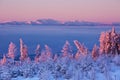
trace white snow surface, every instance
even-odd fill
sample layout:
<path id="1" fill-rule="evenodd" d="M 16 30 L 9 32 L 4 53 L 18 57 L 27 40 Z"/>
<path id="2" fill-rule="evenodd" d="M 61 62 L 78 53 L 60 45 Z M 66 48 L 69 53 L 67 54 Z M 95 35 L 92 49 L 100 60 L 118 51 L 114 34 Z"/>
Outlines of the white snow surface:
<path id="1" fill-rule="evenodd" d="M 11 78 L 11 80 L 120 80 L 120 65 L 117 64 L 111 60 L 109 63 L 108 59 L 109 60 L 107 56 L 106 60 L 104 57 L 104 60 L 98 60 L 92 62 L 94 63 L 91 63 L 90 58 L 88 63 L 85 63 L 88 61 L 73 61 L 75 60 L 71 61 L 70 59 L 70 64 L 68 63 L 64 63 L 61 61 L 62 62 L 56 61 L 58 62 L 53 63 L 49 61 L 44 63 L 38 64 L 36 65 L 39 65 L 40 69 L 38 70 L 39 72 L 41 68 L 42 70 L 43 69 L 41 73 L 39 75 L 38 73 L 34 75 L 26 77 L 24 76 L 19 76 L 15 78 Z M 66 73 L 64 74 L 63 75 L 61 71 L 57 71 L 56 69 L 52 69 L 50 70 L 46 67 L 50 65 L 50 64 L 54 65 L 54 68 L 58 68 L 58 64 L 59 65 L 62 67 L 61 69 L 62 71 L 62 68 L 65 69 L 66 69 Z M 87 66 L 86 70 L 81 70 L 86 67 Z M 93 65 L 88 66 L 89 63 Z M 59 76 L 55 78 L 55 75 L 57 75 Z M 68 78 L 64 77 L 66 76 L 70 77 Z M 29 68 L 30 66 L 29 67 L 25 65 L 25 66 Z M 102 57 L 101 59 L 103 59 Z M 47 68 L 44 68 L 45 67 Z"/>

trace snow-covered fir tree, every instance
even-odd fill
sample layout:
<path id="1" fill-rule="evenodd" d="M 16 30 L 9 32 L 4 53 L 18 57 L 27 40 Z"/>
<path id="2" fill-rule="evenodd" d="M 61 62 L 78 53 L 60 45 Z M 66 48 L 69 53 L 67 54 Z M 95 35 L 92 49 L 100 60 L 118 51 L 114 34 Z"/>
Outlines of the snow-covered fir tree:
<path id="1" fill-rule="evenodd" d="M 27 59 L 28 57 L 28 49 L 26 45 L 24 44 L 22 39 L 20 39 L 20 60 L 23 61 Z"/>
<path id="2" fill-rule="evenodd" d="M 98 57 L 99 55 L 99 47 L 96 45 L 94 45 L 93 49 L 91 55 L 92 53 L 92 57 L 95 61 Z"/>
<path id="3" fill-rule="evenodd" d="M 61 49 L 62 55 L 63 57 L 70 56 L 72 53 L 72 48 L 69 42 L 67 40 L 64 45 L 62 51 Z"/>
<path id="4" fill-rule="evenodd" d="M 2 60 L 0 62 L 1 66 L 2 65 L 6 64 L 7 60 L 5 55 L 4 55 Z"/>
<path id="5" fill-rule="evenodd" d="M 47 45 L 45 45 L 45 53 L 47 58 L 52 58 L 52 52 L 51 48 Z"/>
<path id="6" fill-rule="evenodd" d="M 88 54 L 88 49 L 77 40 L 74 40 L 74 44 L 76 45 L 77 49 L 78 49 L 76 54 L 75 57 L 77 59 L 79 59 L 80 55 L 84 56 Z"/>
<path id="7" fill-rule="evenodd" d="M 104 53 L 105 51 L 105 42 L 106 44 L 105 39 L 105 32 L 102 32 L 99 39 L 100 43 L 100 53 Z"/>
<path id="8" fill-rule="evenodd" d="M 107 32 L 103 32 L 101 33 L 99 41 L 100 41 L 100 52 L 103 53 L 107 54 L 111 54 L 115 55 L 116 54 L 120 54 L 120 48 L 119 50 L 120 42 L 120 34 L 118 33 L 116 33 L 115 28 L 114 30 L 114 26 L 111 31 Z"/>
<path id="9" fill-rule="evenodd" d="M 56 55 L 55 53 L 53 60 L 56 61 L 57 61 L 58 57 L 57 53 Z"/>
<path id="10" fill-rule="evenodd" d="M 14 60 L 15 56 L 16 49 L 16 45 L 12 42 L 9 44 L 8 53 L 9 54 L 7 54 L 9 58 L 10 58 Z"/>
<path id="11" fill-rule="evenodd" d="M 61 49 L 62 54 L 61 52 L 61 57 L 59 61 L 61 61 L 61 64 L 65 65 L 70 63 L 71 59 L 73 58 L 72 49 L 72 48 L 69 42 L 67 40 L 63 46 L 62 51 Z"/>
<path id="12" fill-rule="evenodd" d="M 40 45 L 38 44 L 35 51 L 35 61 L 38 62 L 39 61 L 40 53 Z"/>

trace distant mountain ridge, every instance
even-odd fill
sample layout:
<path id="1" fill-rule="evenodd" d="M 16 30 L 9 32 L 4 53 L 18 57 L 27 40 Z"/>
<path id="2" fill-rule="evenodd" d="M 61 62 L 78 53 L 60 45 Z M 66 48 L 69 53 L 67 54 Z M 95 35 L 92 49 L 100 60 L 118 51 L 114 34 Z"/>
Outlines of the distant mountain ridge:
<path id="1" fill-rule="evenodd" d="M 103 23 L 95 22 L 83 21 L 73 20 L 75 21 L 70 21 L 62 22 L 57 20 L 51 19 L 39 19 L 35 21 L 28 21 L 30 22 L 24 21 L 16 21 L 4 22 L 0 22 L 0 25 L 45 25 L 58 26 L 120 26 L 120 22 L 116 22 L 111 24 Z"/>

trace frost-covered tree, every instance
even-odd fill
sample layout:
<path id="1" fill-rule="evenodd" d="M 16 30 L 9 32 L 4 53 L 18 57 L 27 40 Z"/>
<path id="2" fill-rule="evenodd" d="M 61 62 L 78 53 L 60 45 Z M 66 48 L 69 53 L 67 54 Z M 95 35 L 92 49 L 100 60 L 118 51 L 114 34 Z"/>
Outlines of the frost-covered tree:
<path id="1" fill-rule="evenodd" d="M 115 28 L 114 30 L 114 26 L 110 32 L 105 32 L 101 33 L 99 41 L 100 41 L 100 51 L 101 53 L 110 54 L 115 54 L 113 55 L 117 54 L 120 54 L 120 48 L 119 50 L 120 42 L 120 34 L 118 33 L 116 33 Z"/>
<path id="2" fill-rule="evenodd" d="M 5 55 L 4 55 L 2 60 L 0 62 L 1 66 L 2 65 L 6 64 L 7 60 Z"/>
<path id="3" fill-rule="evenodd" d="M 39 60 L 44 62 L 45 61 L 50 60 L 48 59 L 52 59 L 52 53 L 51 48 L 47 45 L 45 45 L 45 50 L 42 51 L 40 56 L 39 59 Z"/>
<path id="4" fill-rule="evenodd" d="M 75 55 L 75 59 L 77 59 L 77 61 L 80 57 L 81 54 L 78 50 L 77 53 Z"/>
<path id="5" fill-rule="evenodd" d="M 99 49 L 97 45 L 94 45 L 92 52 L 92 57 L 95 61 L 98 57 L 99 55 Z"/>
<path id="6" fill-rule="evenodd" d="M 38 44 L 35 51 L 36 56 L 39 56 L 40 54 L 40 45 Z"/>
<path id="7" fill-rule="evenodd" d="M 35 61 L 30 61 L 30 59 L 28 56 L 28 51 L 27 47 L 23 42 L 21 38 L 20 40 L 20 57 L 21 61 L 14 61 L 14 64 L 10 64 L 8 60 L 10 58 L 14 59 L 14 54 L 12 53 L 15 53 L 16 47 L 12 42 L 10 43 L 8 51 L 8 57 L 4 55 L 3 57 L 4 58 L 0 60 L 0 80 L 4 80 L 23 79 L 25 78 L 30 79 L 34 79 L 39 78 L 39 80 L 95 80 L 97 79 L 110 80 L 114 79 L 114 74 L 116 78 L 115 80 L 119 79 L 119 74 L 115 74 L 119 72 L 120 60 L 120 51 L 120 34 L 116 33 L 114 28 L 109 32 L 105 32 L 101 33 L 100 40 L 100 50 L 95 44 L 91 53 L 92 54 L 89 54 L 88 49 L 82 44 L 79 41 L 75 40 L 74 43 L 77 48 L 77 52 L 75 55 L 75 60 L 73 56 L 71 47 L 69 42 L 67 40 L 63 47 L 62 51 L 62 56 L 58 56 L 57 53 L 53 56 L 51 48 L 47 45 L 45 45 L 45 48 L 41 53 L 40 48 L 41 50 L 40 45 L 37 45 L 35 52 L 36 56 L 35 57 Z M 106 54 L 117 54 L 114 56 L 109 57 L 108 55 L 103 55 Z M 102 53 L 104 54 L 102 55 L 100 55 L 99 52 Z M 95 61 L 92 60 L 95 59 Z M 37 63 L 35 62 L 36 60 L 37 62 Z"/>
<path id="8" fill-rule="evenodd" d="M 118 45 L 118 50 L 120 55 L 120 43 Z M 120 39 L 118 40 L 120 41 Z M 120 37 L 120 34 L 119 35 Z"/>
<path id="9" fill-rule="evenodd" d="M 61 50 L 63 58 L 64 57 L 69 56 L 69 58 L 72 53 L 72 49 L 70 44 L 67 40 L 66 43 L 64 45 L 62 50 Z"/>
<path id="10" fill-rule="evenodd" d="M 35 61 L 38 62 L 39 61 L 40 53 L 40 45 L 38 44 L 35 51 L 36 56 L 35 57 Z"/>
<path id="11" fill-rule="evenodd" d="M 111 42 L 110 39 L 111 41 L 111 36 L 110 32 L 106 32 L 106 37 L 105 42 L 106 40 L 105 47 L 105 53 L 110 53 L 111 46 Z"/>
<path id="12" fill-rule="evenodd" d="M 116 33 L 114 29 L 111 33 L 112 38 L 111 36 L 111 43 L 112 41 L 111 46 L 112 46 L 111 49 L 111 53 L 114 54 L 120 54 L 120 33 Z"/>
<path id="13" fill-rule="evenodd" d="M 55 53 L 53 60 L 56 61 L 57 61 L 58 57 L 57 53 L 56 55 Z"/>
<path id="14" fill-rule="evenodd" d="M 102 32 L 99 39 L 100 43 L 100 52 L 103 53 L 105 52 L 105 42 L 106 44 L 105 39 L 105 32 Z"/>
<path id="15" fill-rule="evenodd" d="M 26 45 L 24 44 L 22 39 L 20 39 L 20 60 L 24 61 L 25 60 L 28 58 L 28 49 Z"/>
<path id="16" fill-rule="evenodd" d="M 79 55 L 83 55 L 83 56 L 88 54 L 88 52 L 87 48 L 78 41 L 76 40 L 74 40 L 74 44 L 75 44 L 78 50 L 75 56 L 76 60 L 77 59 L 81 56 Z"/>
<path id="17" fill-rule="evenodd" d="M 51 48 L 47 45 L 45 45 L 45 53 L 47 58 L 52 58 L 52 52 Z"/>
<path id="18" fill-rule="evenodd" d="M 61 64 L 65 65 L 68 64 L 69 64 L 73 57 L 72 52 L 71 46 L 69 42 L 67 41 L 66 41 L 61 51 L 62 53 L 61 60 L 60 58 Z"/>
<path id="19" fill-rule="evenodd" d="M 8 53 L 9 54 L 7 54 L 9 58 L 10 58 L 14 60 L 15 56 L 16 49 L 16 45 L 12 42 L 9 44 Z"/>
<path id="20" fill-rule="evenodd" d="M 47 58 L 45 52 L 46 51 L 42 51 L 40 57 L 39 56 L 39 61 L 44 62 L 48 59 Z"/>

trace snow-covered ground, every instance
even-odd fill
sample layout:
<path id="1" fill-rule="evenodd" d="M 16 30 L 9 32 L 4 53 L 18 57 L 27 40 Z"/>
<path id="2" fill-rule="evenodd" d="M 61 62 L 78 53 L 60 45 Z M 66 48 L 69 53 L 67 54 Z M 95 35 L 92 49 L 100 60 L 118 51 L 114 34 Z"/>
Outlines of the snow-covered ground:
<path id="1" fill-rule="evenodd" d="M 111 64 L 106 66 L 109 68 L 105 69 L 105 72 L 103 69 L 103 71 L 99 69 L 97 71 L 97 67 L 99 66 L 93 67 L 91 68 L 96 69 L 92 71 L 92 69 L 89 71 L 87 72 L 89 73 L 85 72 L 82 71 L 78 72 L 80 70 L 76 70 L 74 71 L 69 73 L 72 74 L 74 72 L 74 75 L 71 75 L 71 77 L 69 80 L 116 80 L 120 80 L 120 64 L 119 66 L 113 63 L 111 63 Z M 34 76 L 30 78 L 31 77 L 26 78 L 21 76 L 15 77 L 17 78 L 12 78 L 12 80 L 56 80 L 56 79 L 57 78 L 53 78 L 53 76 L 47 74 L 50 72 L 47 73 L 47 71 L 45 75 L 44 73 L 43 79 L 40 79 L 40 76 L 38 76 L 34 75 Z M 60 77 L 58 78 L 57 79 L 57 80 L 68 80 L 69 79 L 67 79 Z M 45 76 L 45 79 L 44 78 Z"/>
<path id="2" fill-rule="evenodd" d="M 116 61 L 116 57 L 103 56 L 103 55 L 98 57 L 98 59 L 94 60 L 91 57 L 91 55 L 81 55 L 80 59 L 77 60 L 73 58 L 67 57 L 69 56 L 59 57 L 55 60 L 51 58 L 47 59 L 44 61 L 37 62 L 35 61 L 31 61 L 27 60 L 23 62 L 16 62 L 16 64 L 5 64 L 0 66 L 0 79 L 3 80 L 120 80 L 120 64 L 117 63 L 120 62 L 118 59 Z M 119 58 L 120 60 L 120 56 L 117 56 L 117 58 Z"/>

